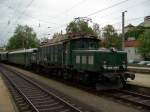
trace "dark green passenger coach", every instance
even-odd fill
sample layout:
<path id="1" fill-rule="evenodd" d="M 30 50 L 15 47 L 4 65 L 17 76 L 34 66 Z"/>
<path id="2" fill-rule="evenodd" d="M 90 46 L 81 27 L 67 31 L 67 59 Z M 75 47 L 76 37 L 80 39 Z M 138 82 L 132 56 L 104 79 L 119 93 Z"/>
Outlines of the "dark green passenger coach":
<path id="1" fill-rule="evenodd" d="M 32 63 L 31 64 L 32 59 L 31 61 L 32 57 L 32 53 L 35 51 L 37 51 L 37 48 L 32 48 L 34 49 L 26 49 L 13 51 L 8 53 L 8 62 L 11 63 L 18 65 L 21 65 L 27 67 L 31 67 Z"/>
<path id="2" fill-rule="evenodd" d="M 7 61 L 8 53 L 9 52 L 0 52 L 0 61 L 2 62 L 6 62 Z"/>

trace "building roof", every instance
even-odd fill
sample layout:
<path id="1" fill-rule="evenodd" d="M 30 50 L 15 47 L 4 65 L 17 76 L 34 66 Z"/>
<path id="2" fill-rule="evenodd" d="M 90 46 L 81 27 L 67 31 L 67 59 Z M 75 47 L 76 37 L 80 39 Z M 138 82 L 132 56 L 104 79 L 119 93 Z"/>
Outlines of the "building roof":
<path id="1" fill-rule="evenodd" d="M 137 47 L 139 44 L 140 43 L 136 40 L 128 40 L 126 41 L 125 42 L 125 47 Z"/>
<path id="2" fill-rule="evenodd" d="M 144 19 L 144 22 L 141 23 L 137 26 L 149 27 L 150 27 L 150 14 L 148 17 L 147 15 Z"/>
<path id="3" fill-rule="evenodd" d="M 127 28 L 131 28 L 136 27 L 134 25 L 130 24 L 124 27 Z"/>

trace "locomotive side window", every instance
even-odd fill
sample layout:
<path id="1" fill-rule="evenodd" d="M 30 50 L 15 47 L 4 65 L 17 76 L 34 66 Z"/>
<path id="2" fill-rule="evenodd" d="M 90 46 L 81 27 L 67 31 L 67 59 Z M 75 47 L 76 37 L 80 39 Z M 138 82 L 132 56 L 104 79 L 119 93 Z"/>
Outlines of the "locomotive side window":
<path id="1" fill-rule="evenodd" d="M 82 56 L 82 64 L 86 64 L 87 60 L 86 56 Z"/>
<path id="2" fill-rule="evenodd" d="M 92 64 L 90 65 L 94 64 L 94 57 L 92 56 L 88 56 L 88 64 Z"/>
<path id="3" fill-rule="evenodd" d="M 80 64 L 80 56 L 76 56 L 76 64 Z"/>
<path id="4" fill-rule="evenodd" d="M 53 46 L 51 46 L 51 62 L 53 62 Z"/>
<path id="5" fill-rule="evenodd" d="M 81 39 L 77 41 L 76 47 L 79 48 L 91 48 L 89 49 L 97 48 L 97 45 L 96 45 L 98 41 L 89 39 L 84 40 L 86 39 Z"/>
<path id="6" fill-rule="evenodd" d="M 55 62 L 57 62 L 57 54 L 55 54 Z"/>

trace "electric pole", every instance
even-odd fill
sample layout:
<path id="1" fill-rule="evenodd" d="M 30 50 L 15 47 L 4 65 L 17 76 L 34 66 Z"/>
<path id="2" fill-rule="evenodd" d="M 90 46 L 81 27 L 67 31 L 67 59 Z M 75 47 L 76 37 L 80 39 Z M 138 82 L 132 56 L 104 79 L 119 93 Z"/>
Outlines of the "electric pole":
<path id="1" fill-rule="evenodd" d="M 124 28 L 125 20 L 124 22 L 125 18 L 124 20 L 125 16 L 125 12 L 126 12 L 128 11 L 124 11 L 123 13 L 122 11 L 122 49 L 124 52 L 124 48 L 125 38 L 125 33 Z"/>

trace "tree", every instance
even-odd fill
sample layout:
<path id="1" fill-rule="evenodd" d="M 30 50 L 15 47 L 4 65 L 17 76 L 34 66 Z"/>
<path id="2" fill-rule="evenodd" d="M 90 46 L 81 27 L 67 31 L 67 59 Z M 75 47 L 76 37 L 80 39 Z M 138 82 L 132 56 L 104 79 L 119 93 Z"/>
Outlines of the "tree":
<path id="1" fill-rule="evenodd" d="M 53 38 L 61 37 L 63 35 L 62 32 L 63 31 L 59 32 L 61 33 L 57 32 L 53 34 Z"/>
<path id="2" fill-rule="evenodd" d="M 36 36 L 36 33 L 32 30 L 34 29 L 26 25 L 25 26 L 19 25 L 18 25 L 15 30 L 14 34 L 9 40 L 7 44 L 7 49 L 11 50 L 10 49 L 26 48 L 31 48 L 38 47 L 39 45 L 39 41 Z"/>
<path id="3" fill-rule="evenodd" d="M 126 40 L 130 37 L 135 37 L 133 38 L 138 39 L 141 33 L 142 34 L 143 34 L 145 30 L 145 27 L 141 26 L 137 26 L 137 27 L 134 26 L 128 30 L 125 34 L 125 38 Z"/>
<path id="4" fill-rule="evenodd" d="M 106 25 L 103 29 L 103 33 L 102 34 L 104 38 L 104 44 L 103 42 L 104 45 L 103 46 L 107 48 L 112 47 L 114 47 L 118 49 L 121 49 L 121 38 L 117 33 L 113 26 L 111 25 Z"/>
<path id="5" fill-rule="evenodd" d="M 140 53 L 141 53 L 144 58 L 148 58 L 150 55 L 150 30 L 147 30 L 143 33 L 145 34 L 140 35 L 138 41 L 139 41 L 139 45 L 138 49 Z"/>
<path id="6" fill-rule="evenodd" d="M 99 38 L 101 38 L 101 34 L 100 25 L 96 23 L 93 25 L 93 30 L 98 37 Z"/>
<path id="7" fill-rule="evenodd" d="M 96 35 L 96 34 L 93 30 L 88 24 L 89 23 L 83 20 L 79 20 L 77 21 L 73 21 L 69 23 L 66 29 L 66 32 L 69 33 L 74 33 L 85 34 Z"/>

